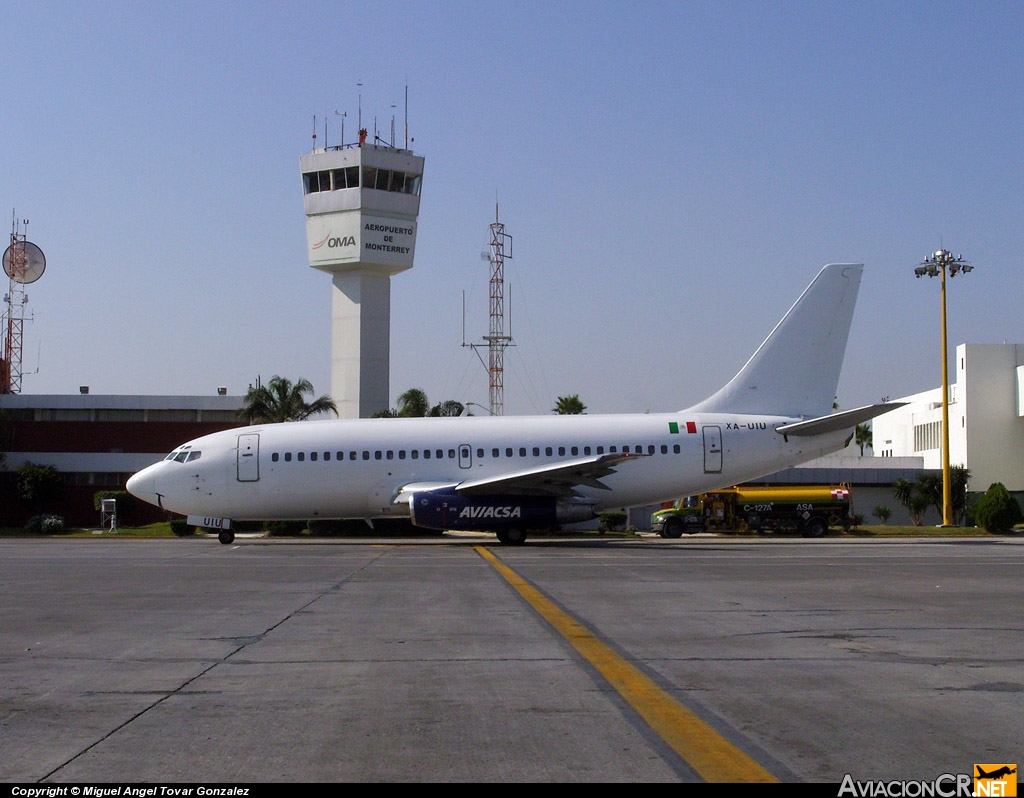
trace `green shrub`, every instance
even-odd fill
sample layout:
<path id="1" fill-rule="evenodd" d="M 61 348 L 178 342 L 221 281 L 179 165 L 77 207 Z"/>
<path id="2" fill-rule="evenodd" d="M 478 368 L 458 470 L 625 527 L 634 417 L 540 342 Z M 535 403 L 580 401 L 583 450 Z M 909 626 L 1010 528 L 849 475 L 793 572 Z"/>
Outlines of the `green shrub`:
<path id="1" fill-rule="evenodd" d="M 119 526 L 123 526 L 134 517 L 140 508 L 140 501 L 125 490 L 102 490 L 94 493 L 94 509 L 99 513 L 101 509 L 101 499 L 115 499 L 118 522 Z"/>
<path id="2" fill-rule="evenodd" d="M 342 520 L 326 519 L 314 519 L 309 521 L 307 525 L 311 536 L 318 537 L 333 537 L 348 536 L 361 533 L 363 529 L 367 528 L 365 522 L 355 522 Z"/>
<path id="3" fill-rule="evenodd" d="M 974 512 L 976 523 L 991 532 L 1011 529 L 1014 525 L 1021 522 L 1022 514 L 1020 506 L 1016 499 L 1012 497 L 1002 483 L 993 483 L 977 503 Z"/>
<path id="4" fill-rule="evenodd" d="M 64 519 L 60 516 L 49 514 L 42 514 L 31 517 L 26 524 L 25 529 L 29 534 L 38 535 L 49 535 L 62 534 L 65 530 L 65 526 Z"/>
<path id="5" fill-rule="evenodd" d="M 196 527 L 192 525 L 188 524 L 187 520 L 182 518 L 175 518 L 170 521 L 170 528 L 173 534 L 179 537 L 188 537 L 194 535 Z"/>
<path id="6" fill-rule="evenodd" d="M 299 536 L 306 530 L 306 521 L 269 521 L 264 523 L 264 529 L 269 536 L 278 537 Z"/>
<path id="7" fill-rule="evenodd" d="M 599 521 L 602 531 L 616 531 L 622 529 L 625 525 L 627 521 L 627 513 L 618 511 L 599 513 Z"/>

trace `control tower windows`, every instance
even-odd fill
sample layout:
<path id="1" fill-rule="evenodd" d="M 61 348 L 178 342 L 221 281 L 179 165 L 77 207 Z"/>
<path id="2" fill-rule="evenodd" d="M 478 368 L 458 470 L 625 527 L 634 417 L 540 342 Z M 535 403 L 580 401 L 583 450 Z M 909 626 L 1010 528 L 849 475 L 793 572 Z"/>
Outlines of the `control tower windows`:
<path id="1" fill-rule="evenodd" d="M 420 190 L 421 175 L 410 174 L 399 171 L 367 167 L 363 167 L 363 185 L 368 188 L 373 188 L 377 190 L 418 195 Z"/>
<path id="2" fill-rule="evenodd" d="M 380 169 L 373 167 L 363 167 L 362 185 L 376 190 L 415 195 L 419 195 L 422 176 L 394 170 Z M 307 173 L 303 174 L 304 190 L 306 194 L 333 191 L 349 188 L 356 188 L 360 186 L 360 175 L 358 166 Z"/>

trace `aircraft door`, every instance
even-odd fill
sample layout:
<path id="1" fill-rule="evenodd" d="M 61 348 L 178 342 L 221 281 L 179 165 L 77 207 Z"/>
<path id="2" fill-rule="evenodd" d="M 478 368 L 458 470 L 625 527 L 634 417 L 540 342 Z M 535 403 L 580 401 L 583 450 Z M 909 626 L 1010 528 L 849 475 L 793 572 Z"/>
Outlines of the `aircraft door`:
<path id="1" fill-rule="evenodd" d="M 459 467 L 463 469 L 471 468 L 472 464 L 472 449 L 470 445 L 466 444 L 459 445 L 458 453 Z"/>
<path id="2" fill-rule="evenodd" d="M 259 464 L 258 460 L 259 442 L 259 433 L 250 433 L 238 435 L 237 460 L 237 480 L 241 482 L 253 482 L 259 480 Z"/>
<path id="3" fill-rule="evenodd" d="M 703 426 L 702 430 L 703 434 L 704 450 L 704 469 L 705 473 L 721 473 L 723 464 L 722 441 L 721 430 L 720 426 Z"/>

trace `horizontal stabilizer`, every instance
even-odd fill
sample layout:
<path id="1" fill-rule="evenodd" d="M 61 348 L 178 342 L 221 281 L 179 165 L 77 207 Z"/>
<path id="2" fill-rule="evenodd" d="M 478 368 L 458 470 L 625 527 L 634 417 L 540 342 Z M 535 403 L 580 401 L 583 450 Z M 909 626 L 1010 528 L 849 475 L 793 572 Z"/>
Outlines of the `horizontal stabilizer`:
<path id="1" fill-rule="evenodd" d="M 812 436 L 852 428 L 868 420 L 901 407 L 907 403 L 895 402 L 871 405 L 782 426 L 776 428 L 776 432 L 788 436 Z"/>

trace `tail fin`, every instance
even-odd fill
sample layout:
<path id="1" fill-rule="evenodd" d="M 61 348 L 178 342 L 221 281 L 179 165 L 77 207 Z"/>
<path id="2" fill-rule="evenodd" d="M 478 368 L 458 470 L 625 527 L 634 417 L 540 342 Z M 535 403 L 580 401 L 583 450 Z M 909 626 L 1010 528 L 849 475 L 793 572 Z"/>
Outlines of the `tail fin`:
<path id="1" fill-rule="evenodd" d="M 694 412 L 719 412 L 780 415 L 792 417 L 813 418 L 831 413 L 852 319 L 863 267 L 858 264 L 831 264 L 825 266 L 736 376 L 714 395 L 687 410 Z"/>

